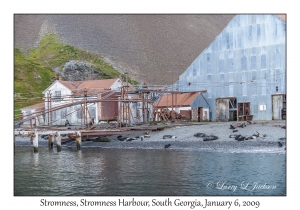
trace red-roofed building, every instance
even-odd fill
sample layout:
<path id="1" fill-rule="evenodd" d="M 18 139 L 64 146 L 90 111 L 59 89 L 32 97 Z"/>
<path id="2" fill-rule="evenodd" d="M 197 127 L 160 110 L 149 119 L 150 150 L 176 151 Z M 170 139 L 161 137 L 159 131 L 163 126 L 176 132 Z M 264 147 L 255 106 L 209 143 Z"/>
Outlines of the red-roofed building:
<path id="1" fill-rule="evenodd" d="M 96 123 L 99 121 L 110 121 L 117 120 L 118 113 L 118 109 L 117 94 L 119 93 L 122 86 L 122 80 L 118 78 L 116 79 L 97 80 L 77 81 L 67 81 L 57 80 L 50 85 L 43 93 L 45 98 L 45 107 L 47 111 L 48 107 L 52 108 L 69 103 L 77 101 L 84 100 L 84 96 L 86 93 L 86 100 L 95 99 L 113 99 L 117 101 L 105 102 L 101 102 L 87 103 L 89 119 L 93 118 Z M 52 125 L 64 125 L 67 120 L 71 124 L 83 124 L 84 120 L 83 104 L 77 104 L 77 105 L 66 107 L 52 112 L 51 116 L 46 112 L 45 119 L 46 125 L 50 121 Z M 48 102 L 51 97 L 51 103 Z M 133 88 L 132 86 L 129 87 Z"/>
<path id="2" fill-rule="evenodd" d="M 209 119 L 209 109 L 208 105 L 205 101 L 205 97 L 206 91 L 196 91 L 194 92 L 180 92 L 174 93 L 172 98 L 172 94 L 164 94 L 155 104 L 154 102 L 154 107 L 157 111 L 157 113 L 162 112 L 170 111 L 173 110 L 178 113 L 184 118 L 188 120 L 203 121 L 208 121 Z M 161 120 L 157 117 L 160 115 L 156 115 L 156 120 Z"/>

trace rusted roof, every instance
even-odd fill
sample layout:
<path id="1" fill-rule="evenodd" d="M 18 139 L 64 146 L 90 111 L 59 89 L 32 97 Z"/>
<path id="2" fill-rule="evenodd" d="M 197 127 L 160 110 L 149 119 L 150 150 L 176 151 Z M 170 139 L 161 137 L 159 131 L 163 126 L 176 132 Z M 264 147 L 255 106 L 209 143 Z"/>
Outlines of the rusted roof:
<path id="1" fill-rule="evenodd" d="M 36 104 L 26 107 L 21 108 L 20 110 L 33 109 L 35 109 L 37 111 L 42 111 L 45 107 L 45 103 L 43 102 Z"/>
<path id="2" fill-rule="evenodd" d="M 189 93 L 177 93 L 173 95 L 173 106 L 190 106 L 190 105 L 198 95 L 199 92 L 193 92 Z M 171 107 L 172 105 L 172 95 L 170 94 L 164 94 L 161 99 L 157 102 L 155 103 L 155 107 Z"/>
<path id="3" fill-rule="evenodd" d="M 73 91 L 74 95 L 82 95 L 84 90 L 88 90 L 88 94 L 95 94 L 103 92 L 105 89 L 109 89 L 118 79 L 107 79 L 105 80 L 96 80 L 78 81 L 65 81 L 59 80 L 59 82 L 65 86 L 72 91 Z"/>

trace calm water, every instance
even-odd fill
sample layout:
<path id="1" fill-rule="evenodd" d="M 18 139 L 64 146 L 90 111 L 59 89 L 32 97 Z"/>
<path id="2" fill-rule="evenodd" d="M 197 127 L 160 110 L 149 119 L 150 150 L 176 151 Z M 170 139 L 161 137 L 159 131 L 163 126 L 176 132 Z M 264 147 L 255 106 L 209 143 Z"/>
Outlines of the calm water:
<path id="1" fill-rule="evenodd" d="M 133 196 L 146 195 L 155 196 L 188 195 L 193 196 L 216 195 L 286 195 L 286 153 L 238 153 L 191 151 L 184 150 L 118 149 L 84 148 L 78 152 L 73 148 L 63 148 L 61 153 L 57 153 L 56 149 L 49 151 L 47 147 L 39 147 L 39 153 L 33 153 L 33 148 L 29 146 L 16 146 L 14 160 L 14 195 L 58 196 L 68 195 L 73 196 L 88 196 L 97 195 L 124 196 L 129 195 Z"/>

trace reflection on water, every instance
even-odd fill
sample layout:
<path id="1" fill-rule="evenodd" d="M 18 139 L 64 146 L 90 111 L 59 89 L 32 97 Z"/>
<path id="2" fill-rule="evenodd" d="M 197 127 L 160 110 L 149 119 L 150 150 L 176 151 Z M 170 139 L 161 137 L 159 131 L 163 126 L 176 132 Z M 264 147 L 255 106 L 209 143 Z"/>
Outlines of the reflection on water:
<path id="1" fill-rule="evenodd" d="M 213 195 L 286 195 L 286 154 L 258 153 L 234 153 L 191 151 L 124 149 L 85 148 L 78 152 L 70 148 L 66 148 L 59 153 L 40 147 L 38 153 L 33 153 L 32 147 L 16 147 L 14 162 L 14 195 L 49 195 L 54 196 L 71 195 L 75 196 L 108 195 L 129 195 L 133 196 L 144 195 L 163 196 L 180 195 L 192 195 L 196 196 Z"/>

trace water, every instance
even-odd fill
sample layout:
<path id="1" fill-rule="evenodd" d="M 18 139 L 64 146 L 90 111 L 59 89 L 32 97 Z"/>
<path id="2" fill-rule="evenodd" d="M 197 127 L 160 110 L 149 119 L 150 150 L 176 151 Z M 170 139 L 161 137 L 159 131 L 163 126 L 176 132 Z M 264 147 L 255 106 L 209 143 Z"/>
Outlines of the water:
<path id="1" fill-rule="evenodd" d="M 286 153 L 241 152 L 237 153 L 189 150 L 140 149 L 119 149 L 83 148 L 79 152 L 73 147 L 64 147 L 61 152 L 57 153 L 55 148 L 52 152 L 46 147 L 39 147 L 39 153 L 33 153 L 32 146 L 16 146 L 14 158 L 14 196 L 21 196 L 92 196 L 96 195 L 123 196 L 191 196 L 221 195 L 236 196 L 262 195 L 279 196 L 286 195 Z"/>

